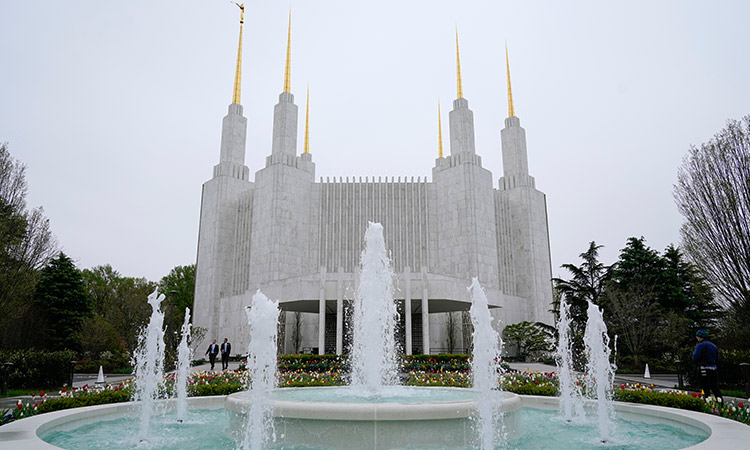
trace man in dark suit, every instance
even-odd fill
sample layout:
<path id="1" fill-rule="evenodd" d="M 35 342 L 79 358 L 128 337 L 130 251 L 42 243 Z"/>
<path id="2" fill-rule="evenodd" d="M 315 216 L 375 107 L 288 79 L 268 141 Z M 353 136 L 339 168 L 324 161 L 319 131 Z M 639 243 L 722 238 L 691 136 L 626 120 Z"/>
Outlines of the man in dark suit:
<path id="1" fill-rule="evenodd" d="M 229 343 L 227 338 L 225 338 L 223 343 L 221 346 L 221 352 L 222 370 L 227 370 L 228 366 L 231 349 L 231 344 Z"/>
<path id="2" fill-rule="evenodd" d="M 209 357 L 210 362 L 211 366 L 211 370 L 213 371 L 215 366 L 216 358 L 218 354 L 219 350 L 219 346 L 216 344 L 216 340 L 214 338 L 211 345 L 210 344 L 206 353 Z"/>

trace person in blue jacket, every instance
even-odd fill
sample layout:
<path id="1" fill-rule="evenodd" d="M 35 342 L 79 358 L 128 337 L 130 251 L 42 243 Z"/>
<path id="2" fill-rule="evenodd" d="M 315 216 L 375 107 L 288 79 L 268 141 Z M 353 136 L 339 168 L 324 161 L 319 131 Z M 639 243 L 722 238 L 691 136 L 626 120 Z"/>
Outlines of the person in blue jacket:
<path id="1" fill-rule="evenodd" d="M 692 358 L 697 367 L 699 374 L 701 387 L 703 391 L 704 398 L 708 397 L 711 391 L 716 399 L 723 402 L 723 397 L 719 389 L 718 374 L 718 368 L 717 366 L 719 359 L 718 349 L 716 345 L 709 341 L 709 333 L 705 330 L 701 329 L 696 332 L 696 338 L 698 342 L 693 353 Z"/>

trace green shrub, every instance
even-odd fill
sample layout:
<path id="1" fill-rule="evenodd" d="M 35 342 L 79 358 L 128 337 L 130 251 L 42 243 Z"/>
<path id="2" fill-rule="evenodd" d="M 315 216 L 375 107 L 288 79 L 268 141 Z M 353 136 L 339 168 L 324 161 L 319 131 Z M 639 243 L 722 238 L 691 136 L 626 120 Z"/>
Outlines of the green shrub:
<path id="1" fill-rule="evenodd" d="M 294 355 L 281 355 L 277 358 L 278 370 L 281 372 L 299 371 L 314 372 L 327 372 L 331 371 L 344 372 L 349 372 L 347 355 L 322 355 L 296 354 Z"/>
<path id="2" fill-rule="evenodd" d="M 32 350 L 23 350 L 21 351 L 8 351 L 0 352 L 0 363 L 10 362 L 14 364 L 9 371 L 8 386 L 14 388 L 41 388 L 58 387 L 66 384 L 69 380 L 71 361 L 75 360 L 75 353 L 71 351 L 48 352 Z"/>
<path id="3" fill-rule="evenodd" d="M 288 381 L 279 387 L 301 387 L 324 386 L 341 386 L 347 384 L 340 379 L 329 381 L 322 379 L 317 381 Z"/>
<path id="4" fill-rule="evenodd" d="M 104 404 L 113 403 L 127 402 L 131 400 L 131 394 L 130 390 L 120 390 L 116 391 L 105 391 L 98 393 L 83 394 L 73 397 L 52 398 L 39 405 L 37 413 L 44 413 L 66 409 Z"/>
<path id="5" fill-rule="evenodd" d="M 216 384 L 197 384 L 188 386 L 188 396 L 205 396 L 228 395 L 245 389 L 243 384 L 237 383 L 218 383 Z"/>
<path id="6" fill-rule="evenodd" d="M 404 355 L 402 358 L 402 369 L 404 372 L 417 371 L 434 372 L 445 371 L 467 371 L 471 369 L 470 355 L 464 354 L 449 354 L 427 355 Z"/>
<path id="7" fill-rule="evenodd" d="M 647 404 L 696 411 L 703 411 L 703 405 L 704 401 L 699 397 L 693 397 L 690 395 L 676 395 L 672 393 L 645 391 L 638 391 L 622 389 L 616 389 L 614 392 L 614 400 L 624 402 Z"/>
<path id="8" fill-rule="evenodd" d="M 515 385 L 509 385 L 504 387 L 504 390 L 515 393 L 521 395 L 553 396 L 557 396 L 557 387 L 550 385 L 539 385 L 528 383 L 529 384 Z"/>

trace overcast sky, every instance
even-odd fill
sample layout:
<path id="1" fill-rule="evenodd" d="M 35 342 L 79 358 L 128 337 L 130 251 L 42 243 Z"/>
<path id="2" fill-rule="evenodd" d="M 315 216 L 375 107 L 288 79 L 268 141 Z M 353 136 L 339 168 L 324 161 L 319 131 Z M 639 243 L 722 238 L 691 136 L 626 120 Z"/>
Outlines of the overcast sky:
<path id="1" fill-rule="evenodd" d="M 678 168 L 690 145 L 707 141 L 731 119 L 750 114 L 750 59 L 748 55 L 750 2 L 742 1 L 381 1 L 374 2 L 290 0 L 246 3 L 241 101 L 248 124 L 246 163 L 254 175 L 271 150 L 272 112 L 283 86 L 288 12 L 292 8 L 292 91 L 300 108 L 299 150 L 303 143 L 305 88 L 310 83 L 310 147 L 318 176 L 430 176 L 437 154 L 437 101 L 442 102 L 444 142 L 448 147 L 448 112 L 456 95 L 454 30 L 459 29 L 463 91 L 475 116 L 476 149 L 496 183 L 502 172 L 499 132 L 507 113 L 504 41 L 509 47 L 515 111 L 527 133 L 529 166 L 540 190 L 546 193 L 554 276 L 568 276 L 559 265 L 576 262 L 591 240 L 603 245 L 602 261 L 612 263 L 629 236 L 642 236 L 659 252 L 671 243 L 679 244 L 680 216 L 671 197 Z M 221 121 L 231 100 L 238 33 L 239 9 L 227 0 L 136 1 L 1 1 L 0 14 L 0 141 L 8 141 L 11 154 L 27 166 L 28 205 L 42 206 L 63 249 L 82 269 L 109 263 L 122 274 L 158 280 L 175 266 L 195 263 L 201 191 L 219 157 Z"/>

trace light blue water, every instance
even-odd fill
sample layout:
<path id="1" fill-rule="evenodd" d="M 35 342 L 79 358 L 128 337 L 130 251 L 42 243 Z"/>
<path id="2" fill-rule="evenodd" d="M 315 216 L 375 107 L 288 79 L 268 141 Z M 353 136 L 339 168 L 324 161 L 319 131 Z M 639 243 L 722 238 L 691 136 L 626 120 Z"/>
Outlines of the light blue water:
<path id="1" fill-rule="evenodd" d="M 148 442 L 137 442 L 139 423 L 136 418 L 126 418 L 89 424 L 70 431 L 60 432 L 51 432 L 41 436 L 45 441 L 62 448 L 72 450 L 95 449 L 153 449 L 176 450 L 208 449 L 233 450 L 240 446 L 230 434 L 228 414 L 225 410 L 194 410 L 189 412 L 184 423 L 177 423 L 174 414 L 154 416 Z M 535 450 L 539 449 L 572 450 L 604 449 L 609 450 L 644 450 L 648 449 L 675 450 L 692 446 L 706 439 L 707 435 L 696 430 L 691 432 L 665 425 L 654 425 L 635 421 L 615 420 L 611 441 L 604 444 L 600 443 L 598 427 L 594 426 L 571 425 L 560 418 L 558 412 L 527 408 L 522 410 L 522 422 L 523 432 L 519 437 L 495 446 L 499 450 Z M 271 450 L 324 450 L 310 447 L 271 447 Z M 403 448 L 427 450 L 416 444 Z"/>

